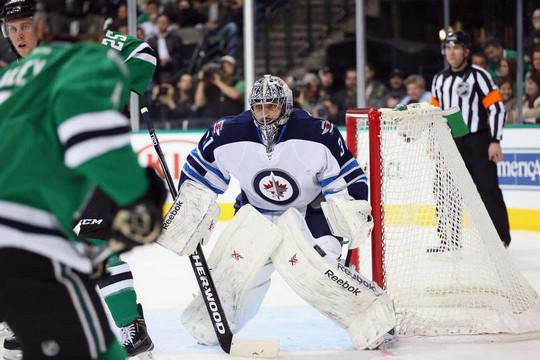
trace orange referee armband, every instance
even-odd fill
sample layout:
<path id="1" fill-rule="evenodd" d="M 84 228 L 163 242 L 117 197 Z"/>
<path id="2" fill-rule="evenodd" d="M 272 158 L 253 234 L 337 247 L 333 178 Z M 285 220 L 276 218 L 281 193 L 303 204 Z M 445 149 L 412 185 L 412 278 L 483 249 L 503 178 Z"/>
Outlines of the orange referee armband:
<path id="1" fill-rule="evenodd" d="M 482 101 L 483 106 L 487 109 L 488 107 L 497 102 L 502 101 L 502 97 L 499 91 L 500 90 L 493 90 L 484 97 Z"/>

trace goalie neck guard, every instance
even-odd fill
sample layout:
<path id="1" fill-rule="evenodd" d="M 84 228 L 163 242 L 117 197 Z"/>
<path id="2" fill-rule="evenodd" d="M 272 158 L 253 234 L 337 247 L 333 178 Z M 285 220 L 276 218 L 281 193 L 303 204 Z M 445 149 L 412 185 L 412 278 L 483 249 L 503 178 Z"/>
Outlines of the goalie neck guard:
<path id="1" fill-rule="evenodd" d="M 43 20 L 45 23 L 45 32 L 44 37 L 46 41 L 59 40 L 65 40 L 69 41 L 78 40 L 99 39 L 102 32 L 103 22 L 106 10 L 106 4 L 104 0 L 36 0 L 36 22 Z"/>

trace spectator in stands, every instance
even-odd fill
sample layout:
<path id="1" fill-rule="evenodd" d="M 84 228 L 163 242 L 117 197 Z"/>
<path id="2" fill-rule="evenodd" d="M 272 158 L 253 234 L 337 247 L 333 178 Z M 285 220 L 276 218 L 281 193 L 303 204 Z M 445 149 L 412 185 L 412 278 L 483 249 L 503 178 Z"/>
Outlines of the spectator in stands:
<path id="1" fill-rule="evenodd" d="M 195 110 L 193 80 L 192 76 L 188 73 L 182 73 L 179 78 L 176 85 L 176 105 L 175 118 L 181 119 L 188 118 L 194 116 Z"/>
<path id="2" fill-rule="evenodd" d="M 493 81 L 498 81 L 501 77 L 499 73 L 499 62 L 504 58 L 508 58 L 517 59 L 517 52 L 512 50 L 504 49 L 501 43 L 498 39 L 492 37 L 488 38 L 484 44 L 484 52 L 488 60 L 488 71 L 492 77 Z"/>
<path id="3" fill-rule="evenodd" d="M 319 89 L 319 97 L 324 98 L 327 96 L 333 96 L 336 92 L 336 86 L 335 81 L 334 74 L 329 67 L 324 67 L 319 70 L 318 74 L 320 86 Z"/>
<path id="4" fill-rule="evenodd" d="M 128 19 L 128 13 L 127 6 L 125 3 L 121 3 L 118 7 L 115 21 L 116 20 L 120 22 L 126 21 L 127 23 Z"/>
<path id="5" fill-rule="evenodd" d="M 300 89 L 303 85 L 302 79 L 298 81 L 296 77 L 292 75 L 288 75 L 284 80 L 291 90 L 293 94 L 293 107 L 301 108 L 299 107 L 301 107 L 298 101 L 298 100 L 300 93 Z"/>
<path id="6" fill-rule="evenodd" d="M 301 84 L 299 91 L 298 102 L 302 108 L 314 116 L 316 116 L 314 113 L 315 108 L 319 105 L 319 98 L 318 94 L 319 82 L 317 76 L 312 73 L 306 73 L 303 78 Z"/>
<path id="7" fill-rule="evenodd" d="M 431 102 L 431 93 L 425 90 L 426 87 L 425 80 L 421 75 L 413 74 L 406 78 L 404 82 L 406 89 L 407 95 L 401 100 L 400 105 L 406 105 L 414 103 L 425 102 Z"/>
<path id="8" fill-rule="evenodd" d="M 137 37 L 140 41 L 141 40 L 145 41 L 146 37 L 146 35 L 144 29 L 142 27 L 138 27 L 137 30 Z"/>
<path id="9" fill-rule="evenodd" d="M 344 121 L 340 122 L 337 117 L 339 110 L 338 105 L 333 98 L 329 96 L 324 96 L 326 97 L 321 98 L 317 105 L 315 107 L 312 114 L 315 118 L 317 118 L 331 121 L 337 125 L 344 125 Z"/>
<path id="10" fill-rule="evenodd" d="M 171 75 L 177 74 L 182 69 L 183 63 L 182 38 L 169 28 L 170 24 L 169 16 L 163 14 L 158 17 L 158 34 L 152 37 L 148 40 L 148 44 L 157 51 L 158 62 L 157 71 L 160 74 L 167 72 Z"/>
<path id="11" fill-rule="evenodd" d="M 532 73 L 540 73 L 540 44 L 533 49 L 531 56 L 531 70 L 527 76 L 527 77 Z"/>
<path id="12" fill-rule="evenodd" d="M 402 99 L 406 96 L 406 90 L 404 86 L 404 77 L 403 72 L 399 69 L 395 69 L 390 73 L 389 80 L 389 92 L 383 97 L 382 102 L 382 107 L 392 108 L 399 104 Z"/>
<path id="13" fill-rule="evenodd" d="M 517 64 L 515 59 L 509 58 L 502 58 L 499 63 L 499 71 L 500 79 L 504 78 L 512 82 L 513 92 L 516 93 L 517 91 L 516 77 L 517 71 Z"/>
<path id="14" fill-rule="evenodd" d="M 529 34 L 527 42 L 526 42 L 524 51 L 527 54 L 525 60 L 527 63 L 531 62 L 531 57 L 530 59 L 528 55 L 536 46 L 540 46 L 540 8 L 534 10 L 532 14 L 532 29 Z"/>
<path id="15" fill-rule="evenodd" d="M 179 0 L 178 3 L 178 10 L 179 12 L 178 17 L 178 21 L 181 27 L 194 27 L 199 24 L 203 24 L 207 22 L 207 18 L 201 11 L 203 5 L 202 1 L 198 0 L 193 1 L 183 0 Z"/>
<path id="16" fill-rule="evenodd" d="M 230 14 L 230 18 L 237 26 L 240 32 L 243 28 L 243 6 L 244 1 L 242 0 L 226 0 L 230 9 L 231 13 Z"/>
<path id="17" fill-rule="evenodd" d="M 221 50 L 226 54 L 235 58 L 239 39 L 238 38 L 238 26 L 232 19 L 232 10 L 229 3 L 216 0 L 208 0 L 205 5 L 206 17 L 209 20 L 204 24 L 197 27 L 205 34 L 214 35 L 222 39 Z"/>
<path id="18" fill-rule="evenodd" d="M 533 73 L 527 78 L 526 83 L 526 87 L 525 94 L 524 98 L 522 102 L 522 108 L 524 123 L 535 124 L 540 124 L 540 73 Z M 518 116 L 514 114 L 514 116 Z"/>
<path id="19" fill-rule="evenodd" d="M 357 74 L 355 69 L 350 69 L 346 71 L 345 78 L 345 89 L 337 92 L 334 98 L 338 106 L 339 112 L 337 118 L 338 123 L 345 123 L 345 114 L 348 108 L 355 107 L 357 106 Z M 367 71 L 367 65 L 366 67 L 366 73 Z"/>
<path id="20" fill-rule="evenodd" d="M 175 113 L 177 106 L 175 99 L 175 91 L 174 86 L 167 81 L 165 81 L 158 85 L 155 85 L 152 90 L 152 100 L 150 106 L 150 113 L 157 114 L 156 119 L 161 122 L 160 127 L 169 128 L 171 127 L 171 122 L 175 117 Z"/>
<path id="21" fill-rule="evenodd" d="M 484 53 L 482 52 L 476 52 L 472 54 L 471 59 L 472 64 L 480 67 L 486 70 L 488 69 L 488 66 L 487 59 Z"/>
<path id="22" fill-rule="evenodd" d="M 159 14 L 159 1 L 155 0 L 149 0 L 146 5 L 146 11 L 141 14 L 138 18 L 138 22 L 143 30 L 146 36 L 146 41 L 152 37 L 158 35 L 159 29 L 157 22 Z"/>
<path id="23" fill-rule="evenodd" d="M 232 57 L 227 55 L 221 58 L 220 63 L 217 67 L 208 65 L 199 72 L 198 77 L 198 82 L 195 94 L 195 105 L 199 114 L 204 117 L 208 117 L 213 122 L 218 118 L 224 116 L 237 114 L 244 109 L 244 98 L 245 88 L 244 81 L 238 79 L 234 76 L 235 72 L 236 60 Z"/>
<path id="24" fill-rule="evenodd" d="M 517 119 L 516 120 L 515 112 L 517 104 L 516 98 L 514 96 L 514 85 L 512 80 L 507 78 L 501 78 L 498 84 L 501 95 L 505 108 L 507 115 L 506 123 L 516 123 Z"/>
<path id="25" fill-rule="evenodd" d="M 387 93 L 387 89 L 383 83 L 375 79 L 376 74 L 373 66 L 368 63 L 365 68 L 365 81 L 366 102 L 368 107 L 380 107 L 382 103 L 381 101 Z M 355 92 L 356 90 L 356 71 L 354 72 L 355 84 Z M 354 103 L 356 106 L 356 94 L 354 95 L 355 99 Z M 346 79 L 346 85 L 347 83 L 347 77 Z"/>

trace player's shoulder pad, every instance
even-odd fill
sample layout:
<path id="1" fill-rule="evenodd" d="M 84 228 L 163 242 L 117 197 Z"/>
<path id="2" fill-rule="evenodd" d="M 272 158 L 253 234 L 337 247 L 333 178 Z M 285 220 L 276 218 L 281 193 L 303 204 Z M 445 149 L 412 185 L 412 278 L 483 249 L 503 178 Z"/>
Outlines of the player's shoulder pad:
<path id="1" fill-rule="evenodd" d="M 294 108 L 288 123 L 288 134 L 287 138 L 294 138 L 311 141 L 324 142 L 325 139 L 333 139 L 340 136 L 339 129 L 330 121 L 314 117 L 308 112 L 302 109 Z"/>
<path id="2" fill-rule="evenodd" d="M 227 143 L 246 139 L 246 134 L 253 129 L 253 121 L 249 110 L 236 115 L 222 117 L 211 126 L 208 131 L 209 135 L 211 135 L 216 143 Z"/>
<path id="3" fill-rule="evenodd" d="M 127 79 L 129 74 L 128 69 L 117 51 L 101 45 L 92 43 L 82 43 L 72 46 L 64 59 L 63 71 L 65 75 L 75 76 L 80 73 L 84 74 L 87 82 L 89 74 L 93 74 L 99 78 L 105 79 L 118 78 L 122 78 Z"/>
<path id="4" fill-rule="evenodd" d="M 344 139 L 343 139 L 339 130 L 334 124 L 329 121 L 313 117 L 313 116 L 304 110 L 300 109 L 294 109 L 289 120 L 287 129 L 283 141 L 294 139 L 309 141 L 311 142 L 320 144 L 328 149 L 337 159 L 340 159 L 347 153 Z"/>

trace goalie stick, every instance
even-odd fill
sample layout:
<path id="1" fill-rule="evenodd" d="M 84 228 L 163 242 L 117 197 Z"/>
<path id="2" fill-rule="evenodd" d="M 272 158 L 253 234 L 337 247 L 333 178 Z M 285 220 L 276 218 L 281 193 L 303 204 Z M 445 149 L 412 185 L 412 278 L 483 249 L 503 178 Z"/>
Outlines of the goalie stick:
<path id="1" fill-rule="evenodd" d="M 247 357 L 277 357 L 279 350 L 279 340 L 250 340 L 237 338 L 230 330 L 227 319 L 210 273 L 201 245 L 199 244 L 193 254 L 189 255 L 190 261 L 207 310 L 219 343 L 224 352 L 234 356 Z M 141 114 L 144 120 L 156 152 L 167 183 L 172 196 L 176 198 L 178 194 L 163 154 L 152 120 L 146 107 L 141 109 Z"/>

